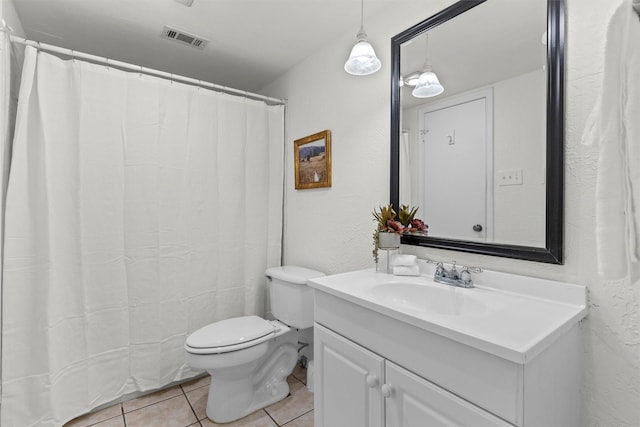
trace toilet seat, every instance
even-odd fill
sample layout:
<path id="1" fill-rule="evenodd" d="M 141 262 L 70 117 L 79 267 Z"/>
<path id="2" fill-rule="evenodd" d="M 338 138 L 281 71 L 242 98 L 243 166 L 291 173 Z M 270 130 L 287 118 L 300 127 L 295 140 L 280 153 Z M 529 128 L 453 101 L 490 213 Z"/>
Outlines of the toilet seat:
<path id="1" fill-rule="evenodd" d="M 185 344 L 185 349 L 192 354 L 212 354 L 225 353 L 240 350 L 257 345 L 272 338 L 275 333 L 280 331 L 281 327 L 257 316 L 245 316 L 227 319 L 210 324 L 199 329 L 188 337 Z"/>

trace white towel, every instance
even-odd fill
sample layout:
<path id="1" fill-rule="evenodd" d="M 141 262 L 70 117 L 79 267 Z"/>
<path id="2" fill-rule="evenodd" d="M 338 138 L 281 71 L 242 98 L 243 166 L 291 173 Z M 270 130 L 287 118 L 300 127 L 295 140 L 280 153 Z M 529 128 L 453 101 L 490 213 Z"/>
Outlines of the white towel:
<path id="1" fill-rule="evenodd" d="M 420 274 L 420 269 L 418 265 L 415 265 L 411 266 L 394 266 L 393 269 L 393 273 L 394 275 L 403 276 L 419 276 Z"/>
<path id="2" fill-rule="evenodd" d="M 417 256 L 415 255 L 394 254 L 392 255 L 391 264 L 393 266 L 412 266 L 416 264 L 417 260 Z"/>
<path id="3" fill-rule="evenodd" d="M 596 189 L 596 234 L 599 274 L 610 279 L 632 278 L 637 279 L 640 255 L 640 163 L 640 77 L 640 22 L 637 15 L 628 2 L 622 2 L 610 20 L 607 33 L 602 91 L 596 104 L 588 119 L 583 138 L 584 144 L 598 144 L 600 153 Z"/>

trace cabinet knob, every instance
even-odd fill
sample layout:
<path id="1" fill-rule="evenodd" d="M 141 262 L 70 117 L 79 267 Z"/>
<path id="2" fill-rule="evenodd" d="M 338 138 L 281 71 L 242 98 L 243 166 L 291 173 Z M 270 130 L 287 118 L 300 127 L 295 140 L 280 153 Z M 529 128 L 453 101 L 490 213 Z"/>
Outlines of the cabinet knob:
<path id="1" fill-rule="evenodd" d="M 394 392 L 394 388 L 390 385 L 388 384 L 384 384 L 381 389 L 382 395 L 386 398 L 388 398 L 392 396 Z"/>
<path id="2" fill-rule="evenodd" d="M 372 374 L 368 374 L 366 377 L 366 383 L 369 388 L 376 388 L 378 385 L 379 384 L 377 376 Z"/>

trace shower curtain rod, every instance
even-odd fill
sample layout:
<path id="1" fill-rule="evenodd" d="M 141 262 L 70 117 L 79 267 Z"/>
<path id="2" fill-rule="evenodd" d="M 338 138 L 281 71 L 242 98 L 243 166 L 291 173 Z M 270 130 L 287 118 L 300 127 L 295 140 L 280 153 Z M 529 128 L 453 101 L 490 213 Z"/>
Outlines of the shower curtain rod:
<path id="1" fill-rule="evenodd" d="M 26 39 L 11 35 L 10 39 L 12 42 L 31 46 L 39 49 L 70 56 L 74 58 L 83 59 L 123 69 L 135 71 L 146 74 L 151 75 L 178 82 L 181 82 L 232 94 L 240 95 L 251 99 L 260 100 L 277 105 L 285 105 L 287 101 L 280 99 L 266 96 L 195 79 L 137 65 L 94 55 Z"/>

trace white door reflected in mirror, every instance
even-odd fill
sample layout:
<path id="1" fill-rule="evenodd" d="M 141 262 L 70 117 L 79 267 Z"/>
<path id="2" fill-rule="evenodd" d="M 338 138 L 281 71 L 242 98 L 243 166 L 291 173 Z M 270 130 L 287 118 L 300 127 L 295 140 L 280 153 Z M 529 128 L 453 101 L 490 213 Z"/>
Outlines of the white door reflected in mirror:
<path id="1" fill-rule="evenodd" d="M 429 219 L 429 231 L 432 236 L 443 236 L 456 239 L 485 241 L 491 228 L 486 225 L 494 222 L 488 216 L 487 206 L 492 205 L 493 193 L 491 187 L 487 185 L 487 169 L 491 170 L 491 166 L 486 163 L 491 161 L 491 150 L 488 146 L 487 136 L 491 122 L 487 120 L 487 95 L 479 98 L 435 109 L 429 108 L 420 110 L 420 169 L 424 175 L 418 186 L 419 195 L 424 217 Z M 472 227 L 477 224 L 485 224 L 479 232 Z M 429 200 L 441 200 L 447 203 L 425 203 Z"/>

